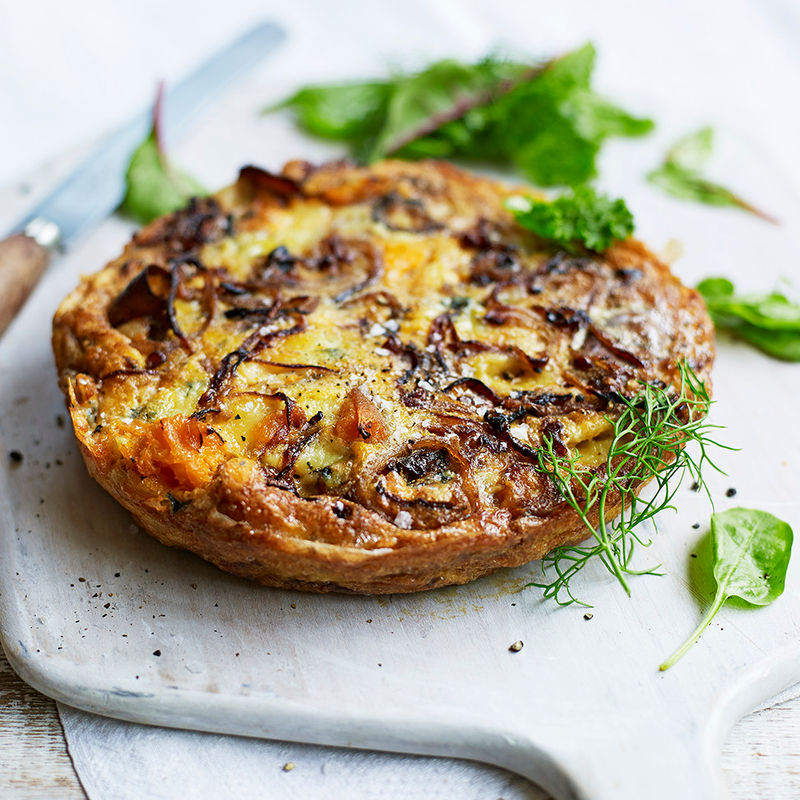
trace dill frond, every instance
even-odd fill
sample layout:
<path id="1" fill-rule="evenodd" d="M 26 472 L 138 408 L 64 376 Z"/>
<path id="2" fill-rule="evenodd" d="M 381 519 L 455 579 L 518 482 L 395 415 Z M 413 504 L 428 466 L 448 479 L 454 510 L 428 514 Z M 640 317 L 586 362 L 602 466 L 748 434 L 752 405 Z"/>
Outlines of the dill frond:
<path id="1" fill-rule="evenodd" d="M 672 502 L 679 485 L 686 474 L 709 494 L 702 476 L 705 466 L 721 471 L 710 459 L 708 451 L 714 446 L 732 449 L 713 440 L 711 432 L 720 427 L 706 421 L 711 399 L 704 383 L 684 361 L 680 366 L 681 382 L 679 391 L 646 383 L 633 398 L 621 400 L 622 412 L 615 418 L 605 417 L 614 429 L 604 465 L 593 470 L 580 464 L 580 454 L 559 455 L 552 438 L 545 438 L 538 453 L 539 468 L 552 479 L 563 498 L 578 515 L 592 536 L 593 544 L 559 547 L 542 559 L 543 576 L 550 582 L 533 582 L 527 585 L 543 589 L 544 597 L 554 599 L 559 605 L 586 604 L 573 593 L 570 581 L 592 560 L 597 557 L 630 596 L 629 575 L 658 574 L 659 565 L 635 571 L 631 564 L 637 545 L 648 547 L 652 540 L 643 537 L 639 529 L 644 522 L 651 521 L 662 511 L 675 508 Z M 638 495 L 644 483 L 654 482 L 655 490 L 643 499 Z M 621 512 L 611 519 L 611 509 L 616 509 L 621 503 Z"/>

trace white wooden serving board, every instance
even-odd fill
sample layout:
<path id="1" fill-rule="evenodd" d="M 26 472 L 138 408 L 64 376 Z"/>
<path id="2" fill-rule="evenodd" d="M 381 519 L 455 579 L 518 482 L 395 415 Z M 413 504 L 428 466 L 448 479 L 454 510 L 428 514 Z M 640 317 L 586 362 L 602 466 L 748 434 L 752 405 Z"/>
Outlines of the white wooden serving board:
<path id="1" fill-rule="evenodd" d="M 641 553 L 640 564 L 663 563 L 667 575 L 635 579 L 630 600 L 603 571 L 590 568 L 575 586 L 595 606 L 588 621 L 582 607 L 558 608 L 524 585 L 540 575 L 538 564 L 503 572 L 465 587 L 383 598 L 320 596 L 260 588 L 222 573 L 193 556 L 163 547 L 134 527 L 129 516 L 88 478 L 68 428 L 57 425 L 63 409 L 49 349 L 49 318 L 80 272 L 92 271 L 117 252 L 131 229 L 112 219 L 53 270 L 0 345 L 0 455 L 9 466 L 0 479 L 0 631 L 9 660 L 24 679 L 53 698 L 96 713 L 159 725 L 364 748 L 466 757 L 506 767 L 541 784 L 557 797 L 590 800 L 710 800 L 721 796 L 718 754 L 722 737 L 738 716 L 800 679 L 800 566 L 792 564 L 783 598 L 764 610 L 726 607 L 689 655 L 671 671 L 659 674 L 657 666 L 692 630 L 709 602 L 712 586 L 691 579 L 702 559 L 710 508 L 704 498 L 684 487 L 678 492 L 679 513 L 664 515 L 653 547 Z M 715 371 L 715 421 L 728 427 L 719 437 L 742 451 L 716 453 L 728 476 L 708 475 L 718 510 L 740 504 L 771 510 L 800 530 L 800 436 L 795 408 L 800 391 L 800 366 L 782 364 L 723 338 Z M 687 254 L 675 269 L 690 284 L 709 274 L 725 273 L 745 288 L 770 288 L 789 268 L 785 254 L 797 251 L 790 223 L 778 229 L 742 214 L 675 204 L 643 186 L 638 162 L 626 173 L 627 151 L 611 149 L 605 168 L 637 214 L 641 235 L 657 247 L 679 231 Z M 234 177 L 237 162 L 256 161 L 273 167 L 294 154 L 319 157 L 327 151 L 297 137 L 282 120 L 253 118 L 253 97 L 280 96 L 273 86 L 231 97 L 219 119 L 188 143 L 184 164 L 202 164 L 209 184 Z M 799 218 L 797 195 L 758 149 L 731 133 L 721 158 L 737 164 L 739 180 L 788 223 Z M 22 451 L 23 464 L 11 467 L 7 452 Z M 521 653 L 508 652 L 516 639 L 525 642 Z M 654 159 L 660 149 L 651 143 L 645 157 Z"/>

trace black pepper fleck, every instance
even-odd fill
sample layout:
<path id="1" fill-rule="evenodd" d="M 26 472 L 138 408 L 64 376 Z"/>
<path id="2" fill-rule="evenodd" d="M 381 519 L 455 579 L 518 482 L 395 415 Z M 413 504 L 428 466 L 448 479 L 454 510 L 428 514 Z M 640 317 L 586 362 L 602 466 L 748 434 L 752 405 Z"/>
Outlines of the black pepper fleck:
<path id="1" fill-rule="evenodd" d="M 154 651 L 153 652 L 153 656 L 160 657 L 161 655 L 161 651 L 162 650 L 158 649 Z"/>
<path id="2" fill-rule="evenodd" d="M 731 487 L 727 489 L 726 494 L 727 497 L 734 497 L 737 493 L 737 489 L 733 487 Z"/>
<path id="3" fill-rule="evenodd" d="M 22 463 L 23 459 L 23 455 L 20 451 L 16 450 L 11 450 L 8 455 L 12 463 L 17 464 Z"/>

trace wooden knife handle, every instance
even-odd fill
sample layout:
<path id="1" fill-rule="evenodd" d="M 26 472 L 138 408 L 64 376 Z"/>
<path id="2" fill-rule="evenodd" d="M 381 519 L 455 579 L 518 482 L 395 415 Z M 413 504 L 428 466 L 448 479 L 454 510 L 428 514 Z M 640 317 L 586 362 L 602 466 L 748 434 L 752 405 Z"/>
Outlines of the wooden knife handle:
<path id="1" fill-rule="evenodd" d="M 18 233 L 0 241 L 0 336 L 15 317 L 37 284 L 49 263 L 51 252 L 28 235 Z"/>

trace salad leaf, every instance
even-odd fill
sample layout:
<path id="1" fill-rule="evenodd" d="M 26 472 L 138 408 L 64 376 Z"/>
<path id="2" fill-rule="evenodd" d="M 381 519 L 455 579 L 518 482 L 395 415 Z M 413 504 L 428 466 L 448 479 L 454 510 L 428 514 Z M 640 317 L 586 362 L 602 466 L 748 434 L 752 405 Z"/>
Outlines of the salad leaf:
<path id="1" fill-rule="evenodd" d="M 147 137 L 132 154 L 125 176 L 126 192 L 121 206 L 122 210 L 141 223 L 145 224 L 160 216 L 183 208 L 191 197 L 207 195 L 207 191 L 196 180 L 172 166 L 167 159 L 162 145 L 161 124 L 163 108 L 163 88 L 160 85 L 153 111 L 153 125 Z"/>
<path id="2" fill-rule="evenodd" d="M 696 288 L 702 294 L 715 325 L 752 344 L 775 358 L 791 361 L 800 361 L 800 305 L 792 302 L 784 295 L 776 292 L 765 294 L 736 295 L 734 285 L 725 278 L 716 277 L 704 280 Z"/>
<path id="3" fill-rule="evenodd" d="M 688 170 L 698 170 L 703 167 L 710 157 L 713 149 L 713 128 L 706 126 L 692 134 L 686 135 L 673 145 L 667 154 L 666 162 L 676 164 Z"/>
<path id="4" fill-rule="evenodd" d="M 634 116 L 609 100 L 588 90 L 577 89 L 571 92 L 562 105 L 565 115 L 572 120 L 576 128 L 589 140 L 596 141 L 615 136 L 624 137 L 639 137 L 649 133 L 655 128 L 652 120 Z"/>
<path id="5" fill-rule="evenodd" d="M 346 83 L 335 85 L 305 87 L 280 103 L 264 110 L 268 112 L 284 108 L 291 109 L 302 126 L 311 133 L 322 138 L 347 141 L 368 137 L 378 131 L 381 116 L 385 114 L 393 85 L 387 81 Z"/>
<path id="6" fill-rule="evenodd" d="M 523 83 L 497 102 L 497 136 L 509 158 L 526 176 L 541 186 L 567 185 L 574 186 L 584 183 L 596 176 L 595 160 L 604 140 L 612 135 L 643 135 L 654 128 L 651 120 L 636 118 L 591 91 L 590 82 L 596 58 L 595 48 L 589 44 L 551 63 L 536 80 Z"/>
<path id="7" fill-rule="evenodd" d="M 375 138 L 362 153 L 365 160 L 372 161 L 399 151 L 406 145 L 434 131 L 445 123 L 461 117 L 468 111 L 489 102 L 529 69 L 524 65 L 486 59 L 474 65 L 466 65 L 454 60 L 448 59 L 436 63 L 424 71 L 397 81 L 386 107 L 383 125 Z"/>
<path id="8" fill-rule="evenodd" d="M 521 63 L 489 58 L 470 64 L 449 59 L 433 63 L 421 72 L 396 75 L 387 80 L 307 87 L 277 106 L 291 108 L 301 126 L 312 133 L 349 142 L 352 153 L 368 162 L 390 155 L 403 158 L 463 158 L 516 167 L 541 186 L 578 186 L 596 175 L 595 160 L 604 140 L 611 136 L 640 136 L 653 129 L 652 121 L 634 116 L 591 91 L 591 78 L 596 55 L 594 47 L 590 44 L 539 67 Z"/>
<path id="9" fill-rule="evenodd" d="M 703 177 L 699 171 L 711 154 L 713 143 L 713 131 L 709 126 L 681 139 L 670 149 L 662 165 L 650 172 L 647 176 L 648 181 L 662 189 L 667 193 L 677 198 L 716 206 L 737 207 L 773 223 L 778 223 L 773 217 L 758 209 L 728 189 Z"/>
<path id="10" fill-rule="evenodd" d="M 519 224 L 543 238 L 557 243 L 572 251 L 576 250 L 579 244 L 590 250 L 601 252 L 607 249 L 614 241 L 627 239 L 634 231 L 633 216 L 622 199 L 613 199 L 598 193 L 592 187 L 584 186 L 570 191 L 549 202 L 526 197 L 512 197 L 507 202 L 507 206 Z"/>
<path id="11" fill-rule="evenodd" d="M 711 518 L 711 531 L 713 550 L 713 573 L 716 583 L 716 594 L 709 610 L 693 633 L 660 667 L 663 672 L 679 661 L 700 637 L 726 601 L 732 597 L 740 598 L 750 605 L 763 606 L 770 604 L 783 593 L 793 540 L 793 531 L 787 523 L 767 512 L 754 509 L 734 508 L 724 512 L 713 514 Z"/>

